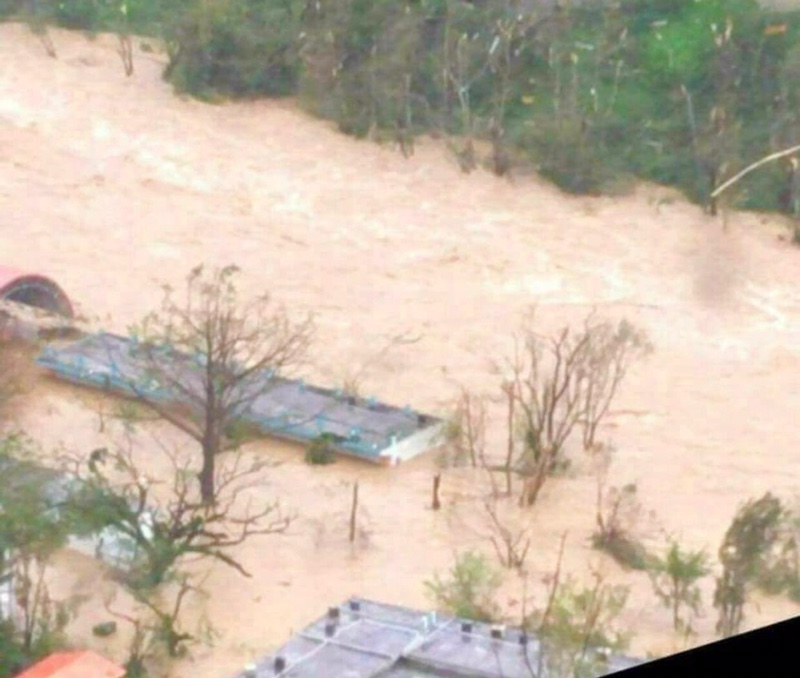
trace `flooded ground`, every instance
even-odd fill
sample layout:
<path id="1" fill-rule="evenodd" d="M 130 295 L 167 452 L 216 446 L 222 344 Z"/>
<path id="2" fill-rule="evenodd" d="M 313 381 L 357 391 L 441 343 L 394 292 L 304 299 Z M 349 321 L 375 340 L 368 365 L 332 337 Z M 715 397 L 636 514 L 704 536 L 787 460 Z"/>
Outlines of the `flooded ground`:
<path id="1" fill-rule="evenodd" d="M 390 402 L 445 415 L 460 383 L 487 394 L 497 392 L 488 361 L 507 353 L 526 309 L 534 303 L 542 329 L 581 319 L 591 308 L 633 321 L 649 331 L 656 353 L 631 371 L 603 433 L 617 448 L 611 483 L 637 482 L 646 509 L 654 511 L 661 527 L 690 546 L 715 552 L 738 504 L 769 489 L 792 498 L 800 478 L 797 374 L 800 367 L 800 251 L 777 237 L 785 230 L 779 219 L 752 214 L 730 214 L 728 229 L 664 189 L 642 188 L 630 197 L 570 198 L 537 178 L 498 179 L 481 171 L 465 177 L 441 143 L 421 140 L 413 157 L 346 137 L 281 100 L 216 106 L 175 97 L 160 78 L 161 61 L 153 54 L 137 53 L 135 76 L 126 79 L 112 41 L 56 31 L 53 36 L 59 59 L 49 59 L 36 39 L 21 27 L 0 25 L 0 262 L 54 277 L 97 326 L 122 332 L 160 301 L 160 283 L 178 284 L 196 263 L 241 265 L 245 292 L 268 292 L 299 315 L 314 312 L 318 329 L 311 377 L 332 385 L 365 367 L 361 390 Z M 442 512 L 428 510 L 435 454 L 389 470 L 343 460 L 331 467 L 309 468 L 296 448 L 264 440 L 248 451 L 281 460 L 262 490 L 300 514 L 288 535 L 249 540 L 238 552 L 252 579 L 218 566 L 206 584 L 212 595 L 202 610 L 220 633 L 213 648 L 200 649 L 173 673 L 205 678 L 230 675 L 255 656 L 261 656 L 337 602 L 354 594 L 420 607 L 430 607 L 423 582 L 449 566 L 456 550 L 475 546 L 493 554 L 480 522 L 483 478 L 463 469 L 444 473 Z M 554 566 L 561 534 L 568 531 L 565 569 L 581 574 L 597 563 L 632 589 L 624 622 L 635 632 L 631 650 L 640 654 L 675 650 L 669 612 L 660 606 L 645 575 L 623 573 L 587 545 L 594 526 L 594 479 L 585 471 L 551 481 L 529 518 L 534 535 L 529 567 L 538 578 Z M 89 450 L 99 436 L 91 395 L 39 378 L 21 404 L 20 421 L 43 445 Z M 94 561 L 65 552 L 60 562 L 68 585 L 91 593 L 75 631 L 120 660 L 124 642 L 92 639 L 90 626 L 105 619 Z M 798 613 L 791 603 L 761 599 L 747 610 L 747 625 L 762 625 Z M 364 528 L 355 547 L 346 542 L 350 483 L 360 479 Z M 706 608 L 695 643 L 714 639 L 711 578 L 704 588 Z M 389 338 L 405 331 L 422 338 L 375 359 Z M 513 613 L 520 588 L 511 580 L 501 602 Z M 157 451 L 144 451 L 155 473 L 161 466 Z"/>

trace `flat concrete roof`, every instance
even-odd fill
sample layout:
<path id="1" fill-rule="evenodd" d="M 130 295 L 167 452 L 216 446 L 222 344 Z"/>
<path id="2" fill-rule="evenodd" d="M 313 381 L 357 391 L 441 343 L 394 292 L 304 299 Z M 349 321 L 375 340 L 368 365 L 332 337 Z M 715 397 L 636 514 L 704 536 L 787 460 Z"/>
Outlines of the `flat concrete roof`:
<path id="1" fill-rule="evenodd" d="M 341 392 L 275 376 L 268 370 L 255 371 L 240 387 L 240 396 L 250 405 L 241 412 L 241 418 L 252 423 L 267 434 L 307 443 L 326 434 L 337 451 L 378 463 L 394 463 L 412 458 L 436 446 L 443 423 L 440 419 L 414 410 L 407 406 L 402 408 L 380 403 L 376 399 L 349 397 Z M 67 344 L 47 346 L 36 361 L 60 378 L 84 385 L 111 390 L 129 396 L 135 395 L 137 390 L 159 400 L 185 404 L 195 398 L 202 402 L 203 381 L 199 362 L 188 355 L 175 352 L 159 352 L 156 372 L 167 377 L 173 384 L 178 382 L 187 393 L 170 393 L 167 385 L 155 383 L 152 367 L 153 351 L 146 358 L 136 350 L 138 345 L 134 339 L 108 333 L 96 333 Z"/>
<path id="2" fill-rule="evenodd" d="M 530 678 L 534 675 L 547 676 L 547 671 L 536 674 L 541 648 L 540 642 L 519 629 L 504 629 L 491 625 L 353 597 L 314 622 L 248 671 L 241 672 L 236 678 L 380 678 Z M 598 676 L 605 676 L 642 663 L 632 658 L 612 655 L 598 661 Z"/>

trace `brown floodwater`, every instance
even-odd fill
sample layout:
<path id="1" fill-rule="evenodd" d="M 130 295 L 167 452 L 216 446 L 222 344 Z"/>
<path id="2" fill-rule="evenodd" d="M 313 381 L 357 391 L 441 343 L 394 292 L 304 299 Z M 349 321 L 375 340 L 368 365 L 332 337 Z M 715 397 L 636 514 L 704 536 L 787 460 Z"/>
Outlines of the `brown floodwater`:
<path id="1" fill-rule="evenodd" d="M 52 34 L 59 59 L 50 59 L 27 29 L 0 25 L 0 262 L 54 277 L 96 326 L 121 332 L 160 301 L 160 283 L 178 285 L 193 265 L 237 263 L 245 293 L 268 292 L 299 316 L 313 311 L 318 328 L 310 377 L 332 385 L 363 369 L 362 390 L 386 401 L 445 415 L 460 383 L 487 395 L 498 389 L 489 361 L 507 353 L 526 309 L 535 303 L 542 330 L 580 320 L 593 307 L 612 317 L 626 317 L 648 331 L 656 352 L 633 369 L 601 434 L 617 446 L 610 482 L 637 482 L 645 509 L 654 512 L 658 528 L 714 555 L 738 504 L 770 489 L 791 500 L 800 479 L 797 372 L 800 367 L 800 252 L 778 237 L 786 228 L 778 217 L 730 213 L 728 229 L 664 188 L 642 187 L 629 197 L 571 198 L 534 176 L 502 181 L 481 170 L 465 177 L 440 142 L 422 140 L 409 161 L 393 150 L 346 137 L 285 101 L 211 105 L 177 97 L 161 79 L 159 57 L 136 51 L 136 75 L 126 79 L 112 41 L 63 32 Z M 467 469 L 445 471 L 442 512 L 428 509 L 436 454 L 428 454 L 393 470 L 343 460 L 331 467 L 307 467 L 297 447 L 263 440 L 247 451 L 282 462 L 266 476 L 259 495 L 278 498 L 299 517 L 285 536 L 253 538 L 236 551 L 252 578 L 214 566 L 206 585 L 212 597 L 191 607 L 190 625 L 206 615 L 218 632 L 215 644 L 175 667 L 174 676 L 213 678 L 233 673 L 351 594 L 420 607 L 430 606 L 423 582 L 450 565 L 455 551 L 475 547 L 494 557 L 480 509 L 486 482 Z M 624 573 L 587 543 L 594 527 L 595 480 L 580 463 L 573 474 L 549 482 L 535 510 L 509 518 L 529 525 L 533 538 L 528 567 L 536 582 L 553 569 L 562 533 L 567 532 L 564 569 L 583 577 L 595 565 L 632 589 L 623 623 L 634 631 L 632 651 L 664 653 L 681 646 L 645 575 Z M 19 407 L 19 421 L 49 450 L 60 444 L 85 451 L 101 439 L 95 410 L 103 405 L 94 395 L 37 377 Z M 124 641 L 92 638 L 91 625 L 108 618 L 101 595 L 115 590 L 91 559 L 64 552 L 57 562 L 57 589 L 90 594 L 74 630 L 78 638 L 120 660 Z M 761 625 L 797 614 L 796 605 L 760 597 L 747 610 L 747 625 Z M 356 545 L 346 540 L 350 490 L 355 479 L 361 481 L 362 523 Z M 705 613 L 693 643 L 713 640 L 715 615 L 710 606 L 713 579 L 704 584 Z M 520 582 L 510 576 L 500 600 L 510 615 L 519 610 Z M 145 447 L 140 453 L 154 477 L 165 467 L 157 449 Z M 406 331 L 420 340 L 379 355 L 391 337 Z M 493 411 L 491 441 L 502 444 L 502 415 Z"/>

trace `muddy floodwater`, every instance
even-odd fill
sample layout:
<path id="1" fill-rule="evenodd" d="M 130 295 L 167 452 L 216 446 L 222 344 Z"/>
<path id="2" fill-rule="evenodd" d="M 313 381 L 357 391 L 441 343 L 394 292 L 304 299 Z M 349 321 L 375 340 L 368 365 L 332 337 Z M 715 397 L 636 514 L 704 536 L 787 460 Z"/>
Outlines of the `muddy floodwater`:
<path id="1" fill-rule="evenodd" d="M 779 238 L 786 226 L 777 217 L 730 213 L 727 228 L 663 188 L 643 187 L 628 197 L 571 198 L 534 176 L 500 180 L 481 170 L 465 177 L 440 142 L 422 140 L 409 161 L 392 149 L 348 138 L 282 100 L 216 106 L 176 97 L 160 78 L 161 60 L 152 53 L 136 53 L 136 75 L 126 79 L 112 41 L 54 31 L 58 59 L 49 59 L 35 37 L 19 26 L 0 26 L 0 263 L 54 277 L 95 326 L 122 332 L 160 301 L 160 283 L 178 284 L 197 263 L 240 265 L 244 293 L 266 292 L 299 315 L 314 312 L 318 331 L 309 377 L 333 385 L 361 370 L 361 391 L 392 403 L 444 415 L 460 384 L 493 395 L 499 382 L 489 360 L 507 354 L 526 309 L 535 303 L 541 329 L 581 320 L 592 307 L 611 317 L 625 317 L 648 331 L 656 351 L 632 370 L 601 434 L 618 448 L 610 474 L 612 484 L 635 483 L 658 528 L 714 556 L 737 505 L 768 490 L 792 499 L 800 482 L 800 286 L 800 249 Z M 465 469 L 444 471 L 441 512 L 428 509 L 435 453 L 389 470 L 343 460 L 329 467 L 308 467 L 293 446 L 262 440 L 247 451 L 281 461 L 259 489 L 265 497 L 277 497 L 299 517 L 285 536 L 250 539 L 237 553 L 252 578 L 215 566 L 206 585 L 212 596 L 189 610 L 199 620 L 204 614 L 218 631 L 212 647 L 200 647 L 173 675 L 220 678 L 273 648 L 333 605 L 353 594 L 419 607 L 431 606 L 422 582 L 450 566 L 455 551 L 475 547 L 494 557 L 480 518 L 484 478 Z M 680 646 L 645 574 L 626 573 L 588 546 L 594 523 L 595 480 L 580 463 L 572 474 L 550 481 L 527 520 L 534 534 L 528 565 L 534 580 L 552 570 L 562 534 L 567 533 L 564 568 L 582 577 L 595 565 L 632 590 L 623 621 L 633 632 L 632 653 L 664 653 Z M 20 423 L 45 446 L 90 449 L 99 439 L 96 396 L 35 376 L 19 410 Z M 108 618 L 100 595 L 114 589 L 91 559 L 65 551 L 57 561 L 61 589 L 91 594 L 74 629 L 76 637 L 121 660 L 125 641 L 92 638 L 91 625 Z M 761 597 L 746 609 L 748 628 L 798 614 L 791 603 Z M 346 541 L 350 488 L 356 478 L 361 482 L 362 524 L 355 546 Z M 695 644 L 713 639 L 716 615 L 710 604 L 714 581 L 707 578 Z M 511 615 L 519 608 L 520 587 L 510 579 L 499 600 Z M 403 332 L 420 339 L 379 355 L 386 342 Z M 155 476 L 163 465 L 157 449 L 146 449 L 142 460 Z"/>

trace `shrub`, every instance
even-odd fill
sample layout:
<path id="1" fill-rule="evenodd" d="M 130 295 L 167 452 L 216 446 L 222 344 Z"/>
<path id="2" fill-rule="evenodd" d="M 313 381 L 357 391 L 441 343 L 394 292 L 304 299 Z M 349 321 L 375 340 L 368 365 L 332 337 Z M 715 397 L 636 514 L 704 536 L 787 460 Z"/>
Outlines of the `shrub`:
<path id="1" fill-rule="evenodd" d="M 636 524 L 643 510 L 637 496 L 637 487 L 634 483 L 626 485 L 621 488 L 613 487 L 606 492 L 604 484 L 600 483 L 598 489 L 598 501 L 596 509 L 596 529 L 591 539 L 593 547 L 608 554 L 624 567 L 636 570 L 646 570 L 652 560 L 645 547 L 633 534 Z"/>
<path id="2" fill-rule="evenodd" d="M 306 463 L 313 465 L 325 465 L 334 463 L 336 459 L 336 451 L 333 445 L 332 437 L 328 434 L 322 434 L 315 439 L 306 447 L 305 458 Z"/>
<path id="3" fill-rule="evenodd" d="M 472 550 L 459 555 L 447 578 L 442 579 L 437 573 L 431 581 L 425 582 L 425 586 L 439 610 L 461 618 L 487 622 L 495 620 L 499 614 L 495 601 L 495 596 L 503 578 L 492 566 L 485 556 Z"/>
<path id="4" fill-rule="evenodd" d="M 672 541 L 665 557 L 655 559 L 650 571 L 651 579 L 655 593 L 665 606 L 671 609 L 674 630 L 683 632 L 687 635 L 693 632 L 691 625 L 691 617 L 698 615 L 701 603 L 701 594 L 697 582 L 709 573 L 706 554 L 701 551 L 694 552 L 682 550 L 678 543 Z"/>

